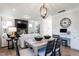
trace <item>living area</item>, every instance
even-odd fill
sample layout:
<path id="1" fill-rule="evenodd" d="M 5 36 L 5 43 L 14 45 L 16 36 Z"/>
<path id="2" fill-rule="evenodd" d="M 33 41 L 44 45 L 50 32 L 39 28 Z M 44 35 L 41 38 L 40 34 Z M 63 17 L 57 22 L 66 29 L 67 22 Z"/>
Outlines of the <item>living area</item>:
<path id="1" fill-rule="evenodd" d="M 15 3 L 4 3 L 0 4 L 0 16 L 1 14 L 0 19 L 0 56 L 74 56 L 72 55 L 78 56 L 79 54 L 79 50 L 78 52 L 79 48 L 78 46 L 79 33 L 78 35 L 79 30 L 78 25 L 79 25 L 78 20 L 79 16 L 78 18 L 79 12 L 79 4 L 77 3 L 17 3 L 19 4 Z M 2 6 L 4 7 L 1 7 Z"/>

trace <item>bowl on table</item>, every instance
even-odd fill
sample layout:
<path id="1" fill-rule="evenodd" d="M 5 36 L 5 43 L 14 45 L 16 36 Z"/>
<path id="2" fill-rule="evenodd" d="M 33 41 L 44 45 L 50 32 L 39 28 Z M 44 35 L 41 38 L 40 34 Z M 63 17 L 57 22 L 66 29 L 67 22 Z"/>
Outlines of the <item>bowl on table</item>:
<path id="1" fill-rule="evenodd" d="M 40 36 L 36 37 L 35 38 L 36 41 L 40 41 L 44 38 L 42 37 L 38 37 Z"/>
<path id="2" fill-rule="evenodd" d="M 49 35 L 45 35 L 44 38 L 46 39 L 50 39 L 52 37 Z"/>

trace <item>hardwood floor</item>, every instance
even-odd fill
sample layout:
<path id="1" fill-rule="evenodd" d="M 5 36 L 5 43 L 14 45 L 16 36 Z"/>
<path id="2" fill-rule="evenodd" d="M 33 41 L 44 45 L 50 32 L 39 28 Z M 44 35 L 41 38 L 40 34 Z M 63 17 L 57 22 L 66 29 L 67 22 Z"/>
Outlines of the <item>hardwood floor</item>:
<path id="1" fill-rule="evenodd" d="M 79 51 L 73 50 L 72 49 L 63 47 L 62 50 L 62 56 L 79 56 Z M 10 49 L 6 48 L 0 48 L 0 56 L 16 56 L 16 54 L 15 50 Z M 20 51 L 23 50 L 22 48 Z"/>
<path id="2" fill-rule="evenodd" d="M 6 48 L 0 48 L 0 56 L 15 56 L 16 54 L 15 50 L 13 50 Z"/>
<path id="3" fill-rule="evenodd" d="M 79 51 L 71 49 L 72 48 L 67 48 L 63 47 L 62 51 L 62 55 L 65 56 L 79 56 Z"/>

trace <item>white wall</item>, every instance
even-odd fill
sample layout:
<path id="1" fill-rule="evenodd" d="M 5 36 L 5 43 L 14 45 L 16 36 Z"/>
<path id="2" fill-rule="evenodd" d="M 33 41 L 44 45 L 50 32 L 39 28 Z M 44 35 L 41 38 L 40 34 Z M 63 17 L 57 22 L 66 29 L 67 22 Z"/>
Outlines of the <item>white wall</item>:
<path id="1" fill-rule="evenodd" d="M 1 33 L 0 31 L 0 36 L 1 38 L 2 31 L 2 27 L 1 16 L 0 17 L 0 29 Z"/>
<path id="2" fill-rule="evenodd" d="M 78 47 L 79 43 L 78 44 L 79 40 L 79 8 L 72 10 L 62 13 L 58 14 L 59 15 L 54 15 L 53 18 L 53 22 L 52 20 L 53 24 L 53 34 L 60 34 L 59 31 L 60 27 L 61 29 L 60 22 L 61 19 L 66 17 L 71 19 L 72 22 L 70 27 L 67 29 L 72 32 L 71 33 L 69 36 L 71 39 L 71 43 L 70 41 L 71 45 L 70 43 L 71 47 L 71 48 L 79 50 L 79 45 Z"/>
<path id="3" fill-rule="evenodd" d="M 14 25 L 14 20 L 12 18 L 4 17 L 2 15 L 0 18 L 0 33 L 1 41 L 0 39 L 1 47 L 3 47 L 7 46 L 7 43 L 6 38 L 5 40 L 2 36 L 4 32 L 5 29 L 7 29 L 7 27 L 12 25 L 13 27 Z M 2 21 L 1 18 L 1 17 L 2 17 Z"/>
<path id="4" fill-rule="evenodd" d="M 40 23 L 40 34 L 45 35 L 51 35 L 52 37 L 52 16 L 48 16 L 46 19 L 42 19 Z"/>
<path id="5" fill-rule="evenodd" d="M 2 28 L 1 19 L 1 15 L 0 18 L 0 48 L 1 46 L 1 40 Z"/>

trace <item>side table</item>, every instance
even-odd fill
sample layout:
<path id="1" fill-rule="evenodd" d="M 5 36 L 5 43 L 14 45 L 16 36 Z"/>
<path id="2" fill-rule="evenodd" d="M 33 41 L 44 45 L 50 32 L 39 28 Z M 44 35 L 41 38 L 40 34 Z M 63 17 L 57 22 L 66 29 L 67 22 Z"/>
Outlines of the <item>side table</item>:
<path id="1" fill-rule="evenodd" d="M 11 40 L 7 40 L 8 44 L 8 49 L 13 49 L 13 41 L 10 39 Z M 12 45 L 10 45 L 10 41 L 12 44 Z"/>

